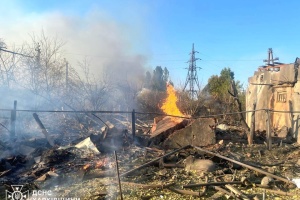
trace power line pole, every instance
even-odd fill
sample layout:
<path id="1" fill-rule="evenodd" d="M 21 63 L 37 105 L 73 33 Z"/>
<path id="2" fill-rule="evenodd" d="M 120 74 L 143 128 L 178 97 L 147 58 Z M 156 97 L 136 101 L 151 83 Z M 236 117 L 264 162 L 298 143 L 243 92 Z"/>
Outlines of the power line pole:
<path id="1" fill-rule="evenodd" d="M 40 45 L 38 42 L 36 49 L 35 47 L 35 51 L 37 51 L 36 60 L 36 64 L 37 62 L 38 67 L 40 67 L 40 56 L 41 52 Z"/>
<path id="2" fill-rule="evenodd" d="M 278 57 L 274 58 L 273 57 L 273 52 L 272 48 L 269 48 L 268 51 L 268 59 L 262 60 L 265 62 L 266 62 L 267 65 L 274 65 L 275 63 L 273 62 L 280 59 Z"/>
<path id="3" fill-rule="evenodd" d="M 67 60 L 65 58 L 66 68 L 66 78 L 65 76 L 66 82 L 66 92 L 68 92 L 68 87 L 69 84 L 68 81 L 69 83 L 68 78 L 69 74 L 68 76 L 69 71 L 68 67 L 69 69 L 69 64 Z"/>
<path id="4" fill-rule="evenodd" d="M 273 52 L 272 48 L 269 48 L 268 51 L 268 58 L 263 60 L 264 63 L 265 61 L 265 65 L 262 66 L 258 69 L 260 70 L 277 71 L 280 69 L 276 66 L 278 65 L 282 65 L 284 63 L 278 62 L 279 58 L 278 57 L 274 58 L 273 56 Z"/>
<path id="5" fill-rule="evenodd" d="M 201 69 L 200 67 L 196 67 L 196 60 L 198 60 L 200 59 L 195 57 L 195 53 L 200 53 L 194 50 L 194 44 L 193 42 L 192 51 L 190 54 L 191 56 L 189 61 L 187 62 L 189 63 L 188 72 L 185 84 L 183 91 L 188 91 L 189 95 L 191 99 L 196 100 L 198 96 L 198 92 L 200 89 L 197 73 L 197 68 Z M 189 89 L 187 90 L 186 90 L 188 85 L 189 85 Z"/>

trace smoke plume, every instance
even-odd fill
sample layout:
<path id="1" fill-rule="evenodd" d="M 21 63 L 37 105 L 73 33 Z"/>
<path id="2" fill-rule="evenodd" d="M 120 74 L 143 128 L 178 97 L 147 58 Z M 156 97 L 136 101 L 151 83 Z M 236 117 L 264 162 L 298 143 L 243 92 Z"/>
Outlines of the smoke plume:
<path id="1" fill-rule="evenodd" d="M 0 37 L 5 41 L 9 48 L 15 45 L 21 45 L 25 42 L 30 43 L 31 35 L 39 35 L 43 31 L 48 37 L 56 37 L 67 44 L 63 47 L 65 57 L 72 66 L 76 67 L 79 61 L 87 58 L 90 62 L 90 72 L 95 75 L 100 76 L 106 71 L 105 73 L 113 74 L 115 79 L 130 79 L 144 74 L 144 66 L 147 59 L 145 55 L 141 55 L 135 51 L 142 48 L 141 46 L 137 47 L 136 44 L 143 45 L 140 41 L 143 37 L 143 33 L 139 27 L 141 23 L 122 23 L 100 8 L 93 8 L 86 12 L 78 15 L 68 13 L 68 15 L 62 11 L 51 11 L 39 13 L 33 12 L 28 13 L 22 10 L 18 5 L 17 1 L 8 2 L 0 8 L 0 12 L 5 15 L 7 20 L 1 20 L 0 23 L 1 28 Z"/>

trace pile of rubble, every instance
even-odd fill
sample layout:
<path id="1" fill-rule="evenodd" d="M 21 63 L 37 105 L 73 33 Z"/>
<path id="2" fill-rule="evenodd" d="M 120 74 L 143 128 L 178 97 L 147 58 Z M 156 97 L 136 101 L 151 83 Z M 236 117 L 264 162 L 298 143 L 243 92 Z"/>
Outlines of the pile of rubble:
<path id="1" fill-rule="evenodd" d="M 1 189 L 0 190 L 0 199 L 7 197 L 7 191 L 14 192 L 13 185 L 22 185 L 22 191 L 51 190 L 52 197 L 61 198 L 65 197 L 86 199 L 192 199 L 196 197 L 206 199 L 221 199 L 226 198 L 249 199 L 272 199 L 276 198 L 295 199 L 300 193 L 296 184 L 300 175 L 299 162 L 300 146 L 284 143 L 273 144 L 273 149 L 268 151 L 265 144 L 247 145 L 247 137 L 242 129 L 225 125 L 218 125 L 214 119 L 192 119 L 165 117 L 155 118 L 154 123 L 147 126 L 139 126 L 134 138 L 128 127 L 118 128 L 107 120 L 104 126 L 96 131 L 90 131 L 86 137 L 79 137 L 66 144 L 55 135 L 47 131 L 36 115 L 35 118 L 45 137 L 40 139 L 32 138 L 24 139 L 16 145 L 4 143 L 0 146 L 1 155 L 0 170 Z"/>

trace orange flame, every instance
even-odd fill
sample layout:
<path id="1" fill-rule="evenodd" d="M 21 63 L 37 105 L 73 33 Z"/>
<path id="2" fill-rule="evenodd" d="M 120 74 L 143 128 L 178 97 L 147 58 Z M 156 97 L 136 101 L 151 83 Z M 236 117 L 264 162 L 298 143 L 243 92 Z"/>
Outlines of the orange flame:
<path id="1" fill-rule="evenodd" d="M 165 114 L 179 116 L 184 116 L 183 112 L 182 114 L 181 112 L 177 106 L 176 101 L 177 103 L 177 99 L 178 101 L 174 87 L 170 84 L 168 84 L 167 87 L 167 93 L 168 95 L 163 104 L 161 108 Z"/>
<path id="2" fill-rule="evenodd" d="M 88 163 L 89 164 L 87 164 L 83 166 L 83 170 L 86 170 L 92 166 Z"/>
<path id="3" fill-rule="evenodd" d="M 109 162 L 108 158 L 103 158 L 105 159 L 99 160 L 97 161 L 95 167 L 96 168 L 101 168 L 106 166 L 106 164 L 107 166 Z"/>

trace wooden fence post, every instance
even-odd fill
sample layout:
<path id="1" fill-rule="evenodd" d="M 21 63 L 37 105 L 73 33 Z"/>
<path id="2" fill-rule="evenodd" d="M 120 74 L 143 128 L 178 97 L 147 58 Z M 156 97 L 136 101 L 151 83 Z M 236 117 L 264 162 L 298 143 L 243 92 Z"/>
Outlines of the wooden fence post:
<path id="1" fill-rule="evenodd" d="M 270 126 L 271 126 L 270 117 L 270 109 L 267 109 L 267 146 L 268 150 L 271 150 L 272 148 L 272 140 Z"/>
<path id="2" fill-rule="evenodd" d="M 11 109 L 11 125 L 10 132 L 11 132 L 10 136 L 12 136 L 9 138 L 14 139 L 16 135 L 15 136 L 16 126 L 16 112 L 17 106 L 17 102 L 15 99 L 14 103 L 14 107 L 12 111 Z"/>
<path id="3" fill-rule="evenodd" d="M 251 145 L 253 144 L 253 139 L 255 131 L 255 115 L 256 103 L 254 103 L 253 106 L 253 111 L 251 117 L 251 121 L 250 134 L 248 140 L 248 144 Z"/>
<path id="4" fill-rule="evenodd" d="M 132 133 L 133 139 L 135 139 L 135 135 L 136 129 L 135 123 L 136 119 L 135 115 L 135 111 L 133 108 L 132 115 Z"/>

